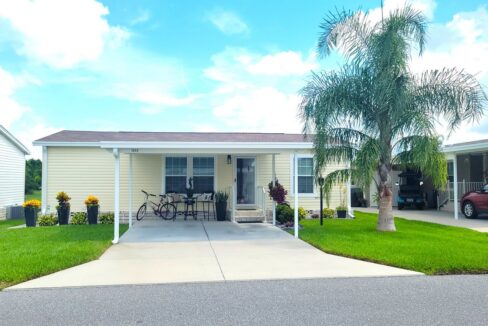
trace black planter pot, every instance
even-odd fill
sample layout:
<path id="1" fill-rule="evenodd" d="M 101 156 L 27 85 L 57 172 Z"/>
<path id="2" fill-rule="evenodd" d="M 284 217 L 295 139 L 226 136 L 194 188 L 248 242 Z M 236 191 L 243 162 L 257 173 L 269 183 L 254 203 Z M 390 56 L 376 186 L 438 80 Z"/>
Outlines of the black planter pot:
<path id="1" fill-rule="evenodd" d="M 70 211 L 70 207 L 68 206 L 61 206 L 57 208 L 58 217 L 58 221 L 59 225 L 67 225 L 69 220 Z"/>
<path id="2" fill-rule="evenodd" d="M 226 220 L 227 208 L 227 201 L 223 201 L 225 202 L 216 202 L 216 213 L 217 221 L 224 221 Z"/>
<path id="3" fill-rule="evenodd" d="M 36 225 L 38 210 L 38 209 L 31 207 L 25 207 L 24 210 L 26 225 L 28 227 L 35 227 Z"/>
<path id="4" fill-rule="evenodd" d="M 347 211 L 345 210 L 337 210 L 337 217 L 340 218 L 346 218 L 346 215 Z"/>
<path id="5" fill-rule="evenodd" d="M 95 206 L 87 206 L 87 211 L 88 223 L 91 224 L 97 224 L 98 220 L 98 212 L 99 206 L 97 205 Z"/>

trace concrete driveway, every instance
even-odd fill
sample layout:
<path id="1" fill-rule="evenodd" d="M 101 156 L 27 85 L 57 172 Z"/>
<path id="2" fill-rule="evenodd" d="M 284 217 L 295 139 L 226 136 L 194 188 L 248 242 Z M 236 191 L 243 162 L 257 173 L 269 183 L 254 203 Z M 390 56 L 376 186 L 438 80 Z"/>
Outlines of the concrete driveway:
<path id="1" fill-rule="evenodd" d="M 338 277 L 358 277 L 420 275 L 415 272 L 347 258 L 326 254 L 319 250 L 275 227 L 265 224 L 236 224 L 228 222 L 176 221 L 149 220 L 137 223 L 121 237 L 120 243 L 111 247 L 97 260 L 14 286 L 10 288 L 30 288 L 138 284 L 217 281 L 236 280 L 284 279 Z"/>

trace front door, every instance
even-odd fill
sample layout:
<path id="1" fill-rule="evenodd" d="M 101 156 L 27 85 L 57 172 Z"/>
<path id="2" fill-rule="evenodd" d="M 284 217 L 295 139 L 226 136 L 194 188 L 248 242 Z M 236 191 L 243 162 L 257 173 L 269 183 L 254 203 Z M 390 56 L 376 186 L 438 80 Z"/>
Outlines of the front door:
<path id="1" fill-rule="evenodd" d="M 236 183 L 236 202 L 238 206 L 243 207 L 251 207 L 255 206 L 256 176 L 256 159 L 252 157 L 236 157 L 236 178 L 235 176 Z"/>

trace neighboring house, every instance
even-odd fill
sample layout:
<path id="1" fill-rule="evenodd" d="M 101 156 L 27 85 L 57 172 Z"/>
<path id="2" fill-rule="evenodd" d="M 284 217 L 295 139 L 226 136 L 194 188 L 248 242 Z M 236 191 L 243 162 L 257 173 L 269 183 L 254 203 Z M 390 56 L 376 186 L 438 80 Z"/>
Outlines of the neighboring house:
<path id="1" fill-rule="evenodd" d="M 453 212 L 455 218 L 458 218 L 459 207 L 455 208 L 455 203 L 461 199 L 462 195 L 467 192 L 481 189 L 483 185 L 488 182 L 488 139 L 445 145 L 443 148 L 448 164 L 448 176 L 449 182 L 446 182 L 446 188 L 438 192 L 439 196 L 438 201 L 440 205 L 445 205 L 445 209 Z M 397 184 L 399 171 L 393 171 L 392 176 L 393 191 L 395 198 L 399 190 Z M 372 206 L 377 206 L 374 202 L 373 197 L 376 192 L 375 184 L 372 182 L 369 192 L 369 200 Z M 433 188 L 427 178 L 426 183 L 426 191 L 429 196 L 433 197 Z M 396 199 L 393 204 L 396 206 Z"/>
<path id="2" fill-rule="evenodd" d="M 55 197 L 57 192 L 66 191 L 72 198 L 72 211 L 84 211 L 83 200 L 88 194 L 99 196 L 101 211 L 136 211 L 142 200 L 141 188 L 153 193 L 184 192 L 190 176 L 194 183 L 195 192 L 226 191 L 231 195 L 229 202 L 234 220 L 246 217 L 246 213 L 256 209 L 269 216 L 272 204 L 266 192 L 268 183 L 272 181 L 274 171 L 277 179 L 288 191 L 288 200 L 293 207 L 293 163 L 296 154 L 298 162 L 298 176 L 299 206 L 309 210 L 319 210 L 319 192 L 313 176 L 313 142 L 300 134 L 264 133 L 204 133 L 182 132 L 105 132 L 83 131 L 62 131 L 38 140 L 33 143 L 43 148 L 43 211 L 53 212 L 56 205 Z M 339 205 L 339 190 L 337 186 L 331 193 L 331 208 Z M 336 165 L 329 165 L 323 175 L 340 167 Z M 116 178 L 116 170 L 120 162 L 120 178 Z M 132 189 L 132 201 L 128 200 Z M 115 201 L 120 198 L 119 208 Z M 120 197 L 115 191 L 120 190 Z M 132 179 L 132 187 L 128 185 Z"/>
<path id="3" fill-rule="evenodd" d="M 30 154 L 27 148 L 9 132 L 4 127 L 0 125 L 0 219 L 6 219 L 7 207 L 16 205 L 20 205 L 23 203 L 25 194 L 25 155 Z"/>

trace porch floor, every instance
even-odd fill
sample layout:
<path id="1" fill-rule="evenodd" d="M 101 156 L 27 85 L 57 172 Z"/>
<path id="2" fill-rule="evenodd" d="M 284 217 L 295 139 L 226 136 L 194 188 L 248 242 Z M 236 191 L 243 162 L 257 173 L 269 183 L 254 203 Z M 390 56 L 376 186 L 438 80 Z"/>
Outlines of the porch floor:
<path id="1" fill-rule="evenodd" d="M 176 221 L 146 220 L 137 223 L 121 237 L 120 243 L 109 248 L 98 260 L 17 285 L 11 288 L 31 288 L 160 283 L 227 281 L 243 280 L 342 277 L 399 276 L 420 275 L 415 272 L 327 254 L 275 227 L 265 224 L 239 224 L 228 222 L 206 221 Z"/>

